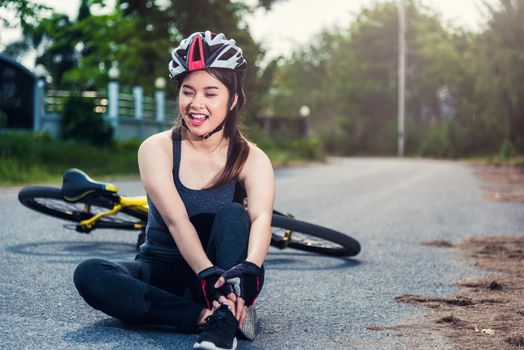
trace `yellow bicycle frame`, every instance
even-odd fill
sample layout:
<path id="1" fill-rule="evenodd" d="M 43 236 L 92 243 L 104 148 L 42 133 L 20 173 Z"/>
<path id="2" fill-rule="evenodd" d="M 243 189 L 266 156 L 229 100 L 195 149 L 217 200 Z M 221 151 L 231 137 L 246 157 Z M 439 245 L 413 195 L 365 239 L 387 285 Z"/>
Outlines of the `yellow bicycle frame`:
<path id="1" fill-rule="evenodd" d="M 148 206 L 146 196 L 139 196 L 129 197 L 119 196 L 119 203 L 112 208 L 107 211 L 101 212 L 90 218 L 80 222 L 79 225 L 85 228 L 89 229 L 93 228 L 96 221 L 103 217 L 113 215 L 120 211 L 124 208 L 132 208 L 137 211 L 147 214 L 149 209 Z M 140 230 L 144 228 L 144 224 L 135 224 L 134 227 L 135 229 Z M 89 211 L 91 206 L 87 203 L 84 208 L 85 211 Z"/>

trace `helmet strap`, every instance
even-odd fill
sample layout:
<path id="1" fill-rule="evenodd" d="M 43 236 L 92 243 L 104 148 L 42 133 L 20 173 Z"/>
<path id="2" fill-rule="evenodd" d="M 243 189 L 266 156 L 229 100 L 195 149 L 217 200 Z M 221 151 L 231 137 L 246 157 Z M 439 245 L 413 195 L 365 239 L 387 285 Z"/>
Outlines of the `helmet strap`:
<path id="1" fill-rule="evenodd" d="M 201 136 L 203 140 L 205 140 L 211 136 L 213 134 L 222 130 L 225 124 L 225 118 L 224 121 L 219 124 L 215 129 Z M 190 132 L 191 132 L 189 128 L 186 124 L 184 119 L 182 119 L 182 125 Z"/>

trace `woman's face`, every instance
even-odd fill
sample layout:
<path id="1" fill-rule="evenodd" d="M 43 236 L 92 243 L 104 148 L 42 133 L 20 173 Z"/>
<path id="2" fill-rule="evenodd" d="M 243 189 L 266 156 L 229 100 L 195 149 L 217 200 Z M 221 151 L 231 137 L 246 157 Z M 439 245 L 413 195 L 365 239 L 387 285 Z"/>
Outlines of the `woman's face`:
<path id="1" fill-rule="evenodd" d="M 224 121 L 228 111 L 228 106 L 229 92 L 226 86 L 220 81 L 204 70 L 199 70 L 193 72 L 186 76 L 181 86 L 179 94 L 179 109 L 182 117 L 192 134 L 201 136 L 214 130 L 218 125 Z M 235 98 L 233 105 L 237 102 Z"/>

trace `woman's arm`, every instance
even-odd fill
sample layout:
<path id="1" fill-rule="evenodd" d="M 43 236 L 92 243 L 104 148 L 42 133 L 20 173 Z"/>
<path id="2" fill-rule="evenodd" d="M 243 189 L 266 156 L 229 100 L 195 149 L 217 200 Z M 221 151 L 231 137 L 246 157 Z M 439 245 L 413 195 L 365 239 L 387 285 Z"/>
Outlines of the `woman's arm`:
<path id="1" fill-rule="evenodd" d="M 248 200 L 248 212 L 251 222 L 250 236 L 249 239 L 247 260 L 261 267 L 267 255 L 271 240 L 271 224 L 275 193 L 275 184 L 273 171 L 271 163 L 266 154 L 256 146 L 252 146 L 250 154 L 245 164 L 244 183 Z"/>
<path id="2" fill-rule="evenodd" d="M 213 265 L 206 255 L 195 229 L 190 221 L 185 207 L 175 187 L 172 173 L 173 161 L 171 137 L 171 130 L 151 136 L 142 143 L 138 152 L 138 161 L 141 180 L 145 191 L 160 213 L 168 229 L 183 257 L 195 273 L 199 272 Z"/>
<path id="3" fill-rule="evenodd" d="M 253 145 L 247 160 L 240 175 L 240 179 L 244 184 L 248 199 L 248 213 L 250 218 L 251 224 L 248 246 L 248 252 L 246 260 L 258 266 L 259 271 L 263 263 L 268 252 L 271 240 L 271 225 L 273 206 L 275 194 L 274 174 L 270 160 L 262 150 Z M 235 316 L 241 326 L 243 325 L 245 317 L 245 300 L 241 297 L 237 297 L 232 295 L 227 297 L 235 302 Z M 218 280 L 214 287 L 220 288 L 226 281 L 223 275 Z M 230 272 L 241 264 L 240 264 L 227 271 Z M 224 297 L 220 297 L 219 300 L 224 300 Z"/>

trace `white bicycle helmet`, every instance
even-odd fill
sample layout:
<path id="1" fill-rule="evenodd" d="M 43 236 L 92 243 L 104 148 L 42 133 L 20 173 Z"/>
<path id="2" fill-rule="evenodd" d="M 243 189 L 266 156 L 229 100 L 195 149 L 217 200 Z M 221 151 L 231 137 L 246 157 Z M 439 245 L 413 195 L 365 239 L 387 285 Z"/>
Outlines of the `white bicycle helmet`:
<path id="1" fill-rule="evenodd" d="M 217 34 L 209 31 L 197 32 L 192 34 L 187 38 L 181 41 L 180 45 L 171 52 L 172 59 L 169 63 L 169 70 L 171 79 L 178 79 L 186 74 L 185 73 L 208 68 L 223 68 L 241 72 L 246 70 L 247 63 L 242 54 L 242 50 L 237 46 L 235 40 L 226 38 L 224 34 Z"/>

